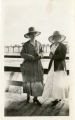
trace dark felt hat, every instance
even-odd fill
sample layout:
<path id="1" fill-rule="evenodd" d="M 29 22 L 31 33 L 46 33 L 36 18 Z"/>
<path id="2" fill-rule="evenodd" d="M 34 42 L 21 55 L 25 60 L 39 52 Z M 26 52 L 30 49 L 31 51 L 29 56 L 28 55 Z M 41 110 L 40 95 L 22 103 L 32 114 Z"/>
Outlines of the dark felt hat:
<path id="1" fill-rule="evenodd" d="M 54 43 L 56 39 L 55 39 L 58 35 L 58 38 L 61 38 L 57 40 L 59 41 L 57 42 L 61 42 L 65 40 L 66 38 L 66 36 L 62 35 L 61 35 L 59 31 L 54 31 L 53 35 L 49 36 L 48 40 L 52 43 Z"/>
<path id="2" fill-rule="evenodd" d="M 30 36 L 30 34 L 35 34 L 35 36 L 37 36 L 41 34 L 41 32 L 39 32 L 34 29 L 34 27 L 30 27 L 28 30 L 28 33 L 24 34 L 25 39 L 26 38 L 29 38 Z"/>

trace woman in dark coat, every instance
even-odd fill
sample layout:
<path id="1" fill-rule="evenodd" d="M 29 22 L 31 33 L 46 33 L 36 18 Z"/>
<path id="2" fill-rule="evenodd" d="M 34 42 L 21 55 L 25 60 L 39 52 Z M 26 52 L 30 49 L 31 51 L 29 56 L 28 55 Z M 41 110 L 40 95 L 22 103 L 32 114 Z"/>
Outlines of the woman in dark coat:
<path id="1" fill-rule="evenodd" d="M 66 66 L 65 60 L 66 56 L 67 49 L 65 45 L 61 42 L 64 40 L 65 40 L 65 36 L 60 34 L 58 31 L 55 31 L 53 35 L 49 37 L 49 41 L 53 43 L 52 44 L 50 47 L 51 47 L 50 56 L 51 59 L 49 65 L 49 70 L 48 75 L 44 89 L 42 96 L 43 97 L 39 97 L 38 100 L 39 100 L 41 104 L 42 103 L 46 102 L 49 98 L 52 102 L 53 100 L 53 104 L 59 103 L 57 102 L 66 98 L 66 93 L 68 93 L 68 88 L 67 83 L 68 83 L 67 79 Z"/>
<path id="2" fill-rule="evenodd" d="M 39 42 L 35 40 L 35 36 L 41 35 L 40 34 L 40 32 L 35 31 L 33 27 L 30 27 L 29 30 L 29 32 L 23 36 L 26 38 L 30 38 L 30 40 L 25 43 L 24 43 L 21 53 L 21 57 L 25 59 L 24 60 L 22 64 L 21 63 L 21 68 L 23 79 L 23 92 L 27 93 L 27 103 L 29 103 L 30 97 L 30 95 L 34 96 L 34 97 L 33 101 L 39 104 L 38 99 L 37 101 L 37 97 L 42 95 L 43 89 L 43 70 L 41 62 L 41 60 L 40 60 L 42 56 L 42 51 L 43 53 L 42 48 L 40 42 Z"/>

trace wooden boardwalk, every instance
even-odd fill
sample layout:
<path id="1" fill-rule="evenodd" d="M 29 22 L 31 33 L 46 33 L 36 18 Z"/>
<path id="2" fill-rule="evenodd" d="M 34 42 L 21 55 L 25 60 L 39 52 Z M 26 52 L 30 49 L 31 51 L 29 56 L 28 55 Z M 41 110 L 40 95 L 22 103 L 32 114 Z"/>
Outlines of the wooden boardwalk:
<path id="1" fill-rule="evenodd" d="M 69 108 L 68 103 L 65 103 L 61 102 L 55 106 L 53 108 L 51 105 L 52 103 L 43 105 L 41 106 L 37 106 L 39 105 L 35 104 L 31 101 L 30 103 L 26 104 L 26 98 L 21 96 L 20 94 L 18 98 L 18 94 L 16 97 L 16 93 L 13 97 L 11 94 L 13 93 L 6 93 L 7 95 L 6 94 L 5 107 L 5 116 L 69 116 Z"/>

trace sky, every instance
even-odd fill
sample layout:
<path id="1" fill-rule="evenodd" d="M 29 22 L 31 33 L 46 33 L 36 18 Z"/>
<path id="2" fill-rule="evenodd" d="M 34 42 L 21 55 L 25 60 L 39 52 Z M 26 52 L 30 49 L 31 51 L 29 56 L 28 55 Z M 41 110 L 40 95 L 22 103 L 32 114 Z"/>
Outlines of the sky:
<path id="1" fill-rule="evenodd" d="M 48 37 L 53 34 L 54 31 L 56 30 L 60 31 L 61 34 L 66 36 L 66 41 L 70 41 L 71 39 L 71 33 L 72 29 L 71 25 L 72 25 L 71 21 L 72 15 L 71 4 L 71 0 L 3 0 L 2 5 L 3 3 L 3 27 L 4 35 L 3 33 L 4 41 L 4 45 L 12 45 L 19 44 L 19 45 L 23 42 L 25 42 L 29 39 L 25 38 L 24 39 L 24 34 L 28 32 L 28 28 L 31 27 L 35 27 L 35 30 L 41 32 L 41 35 L 37 36 L 36 39 L 42 43 L 45 44 L 49 44 Z"/>

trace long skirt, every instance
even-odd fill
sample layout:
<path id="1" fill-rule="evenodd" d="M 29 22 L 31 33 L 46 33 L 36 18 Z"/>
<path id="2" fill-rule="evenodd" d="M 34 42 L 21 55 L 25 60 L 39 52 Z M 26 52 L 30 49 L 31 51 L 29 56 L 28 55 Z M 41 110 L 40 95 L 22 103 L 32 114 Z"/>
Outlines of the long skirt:
<path id="1" fill-rule="evenodd" d="M 42 96 L 43 90 L 44 86 L 43 88 L 43 83 L 41 82 L 36 82 L 38 81 L 34 82 L 27 82 L 25 83 L 24 81 L 23 86 L 23 92 L 26 93 L 30 94 L 32 96 L 37 96 L 35 97 L 39 96 Z"/>
<path id="2" fill-rule="evenodd" d="M 47 79 L 45 84 L 44 89 L 42 96 L 38 98 L 41 103 L 43 103 L 50 99 L 52 100 L 57 99 L 64 99 L 68 98 L 69 86 L 69 79 L 65 70 L 63 71 L 54 71 L 54 63 L 53 61 L 52 66 L 48 74 Z"/>
<path id="3" fill-rule="evenodd" d="M 42 65 L 40 60 L 32 62 L 27 61 L 22 63 L 24 64 L 21 64 L 21 69 L 23 80 L 23 92 L 26 93 L 27 93 L 33 96 L 42 96 L 43 90 L 43 72 Z"/>

